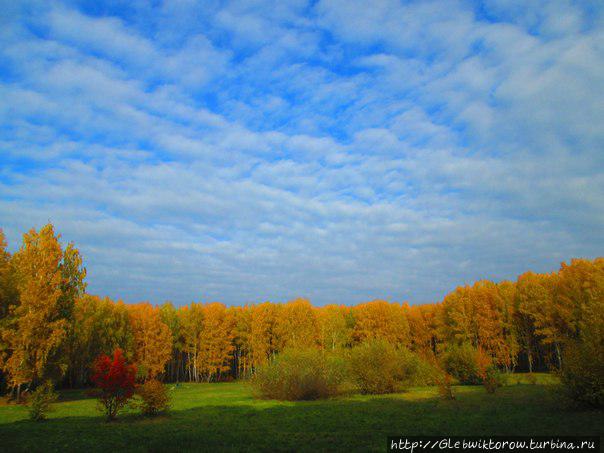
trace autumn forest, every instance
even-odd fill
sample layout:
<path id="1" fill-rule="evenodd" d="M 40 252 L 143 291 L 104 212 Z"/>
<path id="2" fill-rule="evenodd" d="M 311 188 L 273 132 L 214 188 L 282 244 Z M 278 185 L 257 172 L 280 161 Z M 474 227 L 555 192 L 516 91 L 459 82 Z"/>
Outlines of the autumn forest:
<path id="1" fill-rule="evenodd" d="M 458 287 L 436 303 L 420 305 L 375 300 L 353 306 L 344 304 L 315 307 L 308 300 L 298 299 L 283 303 L 267 302 L 249 305 L 228 307 L 219 302 L 196 303 L 177 308 L 168 302 L 156 307 L 148 303 L 128 304 L 86 293 L 86 273 L 83 258 L 74 244 L 61 245 L 59 235 L 50 223 L 39 230 L 33 229 L 23 235 L 23 242 L 15 254 L 8 253 L 4 235 L 0 236 L 0 306 L 2 387 L 14 395 L 49 379 L 61 387 L 79 387 L 89 385 L 92 364 L 97 356 L 121 349 L 129 360 L 137 366 L 137 379 L 141 381 L 152 378 L 168 382 L 188 381 L 213 382 L 247 378 L 281 352 L 289 349 L 345 350 L 372 340 L 379 339 L 433 361 L 454 346 L 467 345 L 484 352 L 500 371 L 554 371 L 565 367 L 565 350 L 588 335 L 601 335 L 604 315 L 604 259 L 574 259 L 550 274 L 523 273 L 514 281 L 495 282 L 482 280 L 470 285 Z"/>
<path id="2" fill-rule="evenodd" d="M 424 0 L 284 0 L 153 0 L 0 0 L 0 452 L 244 452 L 511 451 L 604 451 L 604 23 L 604 1 Z"/>

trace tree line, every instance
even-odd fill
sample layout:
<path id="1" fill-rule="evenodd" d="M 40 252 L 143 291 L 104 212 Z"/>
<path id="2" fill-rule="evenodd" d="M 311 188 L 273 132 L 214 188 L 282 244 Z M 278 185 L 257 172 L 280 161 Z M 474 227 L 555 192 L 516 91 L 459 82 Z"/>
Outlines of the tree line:
<path id="1" fill-rule="evenodd" d="M 602 331 L 604 324 L 604 259 L 573 259 L 569 264 L 563 263 L 557 272 L 542 274 L 526 272 L 513 281 L 496 282 L 481 280 L 472 285 L 459 286 L 438 303 L 417 305 L 376 300 L 356 305 L 329 305 L 315 308 L 307 299 L 297 299 L 284 303 L 263 303 L 228 307 L 221 303 L 195 303 L 176 308 L 170 301 L 156 307 L 148 303 L 128 304 L 86 293 L 86 272 L 81 255 L 72 242 L 63 247 L 51 223 L 38 230 L 33 229 L 23 235 L 23 241 L 17 252 L 9 254 L 4 235 L 0 229 L 0 365 L 2 386 L 15 394 L 49 380 L 68 386 L 82 386 L 89 383 L 91 365 L 100 354 L 110 354 L 118 347 L 137 368 L 139 380 L 155 378 L 167 381 L 216 381 L 247 378 L 285 349 L 315 348 L 330 351 L 348 348 L 375 339 L 384 340 L 397 347 L 405 347 L 424 356 L 438 357 L 451 347 L 468 344 L 485 352 L 502 371 L 553 370 L 564 366 L 564 348 L 587 332 Z"/>

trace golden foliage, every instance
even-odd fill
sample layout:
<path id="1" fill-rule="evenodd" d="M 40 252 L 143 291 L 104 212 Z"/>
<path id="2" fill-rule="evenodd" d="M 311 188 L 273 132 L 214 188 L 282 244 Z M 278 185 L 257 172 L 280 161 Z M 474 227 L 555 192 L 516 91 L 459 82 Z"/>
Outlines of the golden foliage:
<path id="1" fill-rule="evenodd" d="M 178 308 L 167 302 L 158 308 L 146 303 L 130 305 L 85 294 L 85 270 L 80 254 L 72 243 L 63 248 L 51 224 L 24 234 L 21 248 L 12 256 L 8 252 L 4 234 L 0 229 L 0 365 L 9 385 L 18 390 L 21 386 L 67 375 L 70 385 L 86 383 L 90 365 L 96 356 L 120 348 L 137 363 L 145 378 L 161 377 L 173 380 L 216 380 L 232 377 L 247 377 L 285 350 L 307 350 L 336 351 L 374 340 L 386 342 L 398 350 L 408 347 L 419 356 L 436 361 L 460 347 L 480 352 L 479 359 L 465 360 L 461 352 L 458 358 L 484 371 L 491 362 L 500 369 L 513 370 L 519 363 L 532 371 L 534 365 L 540 367 L 555 365 L 576 384 L 581 379 L 592 394 L 601 390 L 591 385 L 600 381 L 600 355 L 594 353 L 601 345 L 604 327 L 604 258 L 578 259 L 562 264 L 558 272 L 549 274 L 524 273 L 514 282 L 495 283 L 487 280 L 456 288 L 439 303 L 414 306 L 377 300 L 352 306 L 336 305 L 313 307 L 307 299 L 296 299 L 286 303 L 270 303 L 228 308 L 221 303 L 193 304 Z M 576 365 L 594 356 L 590 367 Z M 589 376 L 580 376 L 581 368 L 592 370 Z M 564 356 L 569 362 L 565 369 Z"/>
<path id="2" fill-rule="evenodd" d="M 352 310 L 354 318 L 353 339 L 358 342 L 362 342 L 373 339 L 383 339 L 394 345 L 408 345 L 410 340 L 409 333 L 409 324 L 402 305 L 395 303 L 389 303 L 385 301 L 376 300 L 371 302 L 354 306 Z"/>
<path id="3" fill-rule="evenodd" d="M 329 349 L 333 350 L 350 345 L 352 340 L 352 329 L 353 321 L 351 308 L 340 305 L 329 305 L 315 309 L 318 326 L 318 337 L 319 343 L 323 349 Z"/>
<path id="4" fill-rule="evenodd" d="M 171 333 L 168 327 L 161 319 L 159 312 L 157 308 L 148 303 L 142 303 L 129 306 L 130 321 L 133 337 L 134 360 L 140 372 L 144 373 L 144 378 L 155 378 L 164 371 L 164 367 L 170 358 L 172 346 L 172 338 Z"/>
<path id="5" fill-rule="evenodd" d="M 11 385 L 18 387 L 23 383 L 36 382 L 46 378 L 59 377 L 66 371 L 67 365 L 62 348 L 67 337 L 73 312 L 74 300 L 84 288 L 83 279 L 85 274 L 79 253 L 71 244 L 63 251 L 53 227 L 50 223 L 37 231 L 33 229 L 23 235 L 23 245 L 11 260 L 14 268 L 19 299 L 19 304 L 13 307 L 9 316 L 13 319 L 3 328 L 2 337 L 11 354 L 4 362 L 3 368 L 8 375 Z"/>
<path id="6" fill-rule="evenodd" d="M 507 284 L 497 284 L 483 279 L 472 286 L 459 287 L 454 291 L 446 296 L 442 304 L 440 328 L 440 332 L 446 343 L 451 343 L 459 345 L 466 343 L 478 348 L 482 348 L 496 359 L 497 363 L 509 368 L 513 363 L 518 351 L 518 347 L 513 326 L 513 288 Z"/>
<path id="7" fill-rule="evenodd" d="M 234 347 L 233 342 L 233 328 L 235 320 L 222 303 L 211 303 L 203 306 L 203 312 L 204 316 L 203 327 L 199 336 L 199 348 L 197 352 L 197 361 L 200 371 L 208 382 L 213 378 L 230 369 L 230 361 Z"/>
<path id="8" fill-rule="evenodd" d="M 296 299 L 280 306 L 279 313 L 275 325 L 276 348 L 279 352 L 287 348 L 304 348 L 316 346 L 318 341 L 318 329 L 316 315 L 310 303 L 307 299 Z"/>

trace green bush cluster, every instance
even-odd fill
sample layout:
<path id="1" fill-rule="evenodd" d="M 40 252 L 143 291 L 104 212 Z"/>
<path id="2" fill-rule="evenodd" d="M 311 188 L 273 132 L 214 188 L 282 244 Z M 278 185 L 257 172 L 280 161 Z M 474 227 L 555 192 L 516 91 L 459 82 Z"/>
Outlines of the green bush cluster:
<path id="1" fill-rule="evenodd" d="M 490 366 L 485 370 L 483 378 L 483 385 L 485 389 L 488 393 L 495 393 L 496 390 L 504 385 L 505 380 L 505 376 L 494 366 Z"/>
<path id="2" fill-rule="evenodd" d="M 352 349 L 350 360 L 350 373 L 352 378 L 357 384 L 361 392 L 375 394 L 394 392 L 402 388 L 411 386 L 432 385 L 436 382 L 436 371 L 434 367 L 415 353 L 405 348 L 396 348 L 385 340 L 371 340 Z"/>
<path id="3" fill-rule="evenodd" d="M 55 392 L 52 382 L 47 381 L 35 389 L 29 397 L 29 418 L 36 421 L 44 420 L 51 409 L 51 404 L 57 400 L 58 396 Z"/>
<path id="4" fill-rule="evenodd" d="M 329 353 L 316 349 L 287 350 L 279 354 L 265 366 L 257 370 L 253 382 L 256 393 L 259 397 L 283 400 L 310 400 L 330 397 L 338 394 L 344 382 L 353 382 L 362 393 L 377 394 L 394 392 L 402 388 L 410 386 L 432 385 L 436 383 L 437 369 L 414 353 L 405 348 L 398 349 L 384 340 L 371 340 L 345 352 Z"/>
<path id="5" fill-rule="evenodd" d="M 358 385 L 362 393 L 378 394 L 395 392 L 400 387 L 400 383 L 405 376 L 405 371 L 399 360 L 401 356 L 393 345 L 383 340 L 373 340 L 360 345 L 354 348 L 351 352 L 350 368 L 352 376 Z"/>
<path id="6" fill-rule="evenodd" d="M 442 361 L 445 371 L 458 380 L 460 384 L 475 385 L 483 384 L 484 374 L 488 365 L 488 359 L 481 351 L 466 343 L 461 345 L 454 345 L 448 348 L 443 355 Z"/>
<path id="7" fill-rule="evenodd" d="M 427 386 L 438 385 L 441 372 L 436 365 L 433 357 L 430 359 L 413 352 L 406 348 L 402 348 L 398 350 L 399 358 L 398 358 L 402 373 L 401 380 L 402 384 L 406 386 Z"/>
<path id="8" fill-rule="evenodd" d="M 331 397 L 338 393 L 339 387 L 346 375 L 344 360 L 336 355 L 328 354 L 316 349 L 290 349 L 282 352 L 266 365 L 258 370 L 253 378 L 253 382 L 257 395 L 263 398 L 294 401 L 299 400 L 312 400 Z"/>

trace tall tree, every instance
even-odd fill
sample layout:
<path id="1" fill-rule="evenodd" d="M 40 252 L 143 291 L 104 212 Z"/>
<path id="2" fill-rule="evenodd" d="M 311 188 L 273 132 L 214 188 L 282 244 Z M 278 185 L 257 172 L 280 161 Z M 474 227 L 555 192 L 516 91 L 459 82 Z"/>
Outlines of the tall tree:
<path id="1" fill-rule="evenodd" d="M 134 357 L 140 376 L 145 379 L 151 378 L 155 378 L 163 372 L 166 364 L 170 359 L 172 350 L 172 335 L 169 328 L 161 319 L 159 312 L 157 308 L 148 303 L 142 303 L 129 306 L 130 320 L 133 335 Z"/>
<path id="2" fill-rule="evenodd" d="M 198 381 L 200 377 L 198 365 L 198 356 L 200 335 L 203 328 L 204 318 L 204 310 L 201 304 L 192 303 L 188 306 L 180 308 L 179 313 L 183 346 L 183 353 L 186 354 L 188 379 L 192 381 Z"/>
<path id="3" fill-rule="evenodd" d="M 389 303 L 385 301 L 377 300 L 353 307 L 353 314 L 355 322 L 353 333 L 353 337 L 357 342 L 361 342 L 372 339 L 384 339 L 394 345 L 408 345 L 410 340 L 409 333 L 409 324 L 402 305 L 397 303 Z"/>
<path id="4" fill-rule="evenodd" d="M 529 372 L 533 372 L 536 361 L 541 361 L 541 348 L 540 335 L 537 334 L 536 320 L 537 310 L 546 310 L 546 305 L 551 304 L 551 300 L 552 292 L 547 290 L 541 283 L 543 277 L 532 272 L 528 272 L 519 276 L 516 282 L 516 290 L 514 296 L 515 311 L 514 312 L 514 325 L 519 343 L 520 350 L 526 357 Z"/>
<path id="5" fill-rule="evenodd" d="M 267 302 L 250 307 L 250 335 L 249 344 L 251 352 L 251 364 L 254 369 L 266 363 L 270 357 L 274 356 L 282 342 L 278 339 L 276 326 L 280 312 L 281 306 Z"/>
<path id="6" fill-rule="evenodd" d="M 99 355 L 110 355 L 116 348 L 131 354 L 133 341 L 128 310 L 122 301 L 116 303 L 107 298 L 84 294 L 76 300 L 74 310 L 74 324 L 69 351 L 69 383 L 73 386 L 83 385 L 88 381 L 90 366 Z"/>
<path id="7" fill-rule="evenodd" d="M 516 304 L 520 318 L 516 324 L 516 328 L 528 329 L 523 335 L 524 346 L 527 347 L 527 340 L 534 344 L 531 354 L 540 346 L 555 351 L 557 366 L 561 367 L 561 347 L 569 329 L 568 324 L 570 320 L 566 308 L 556 309 L 556 301 L 554 295 L 558 274 L 537 274 L 528 272 L 518 277 L 516 288 Z M 529 337 L 525 335 L 535 335 L 535 342 Z"/>
<path id="8" fill-rule="evenodd" d="M 233 341 L 234 347 L 233 356 L 234 360 L 233 367 L 233 373 L 236 378 L 249 377 L 252 371 L 251 342 L 250 344 L 251 334 L 251 309 L 247 305 L 243 307 L 236 306 L 228 308 L 233 321 Z"/>
<path id="9" fill-rule="evenodd" d="M 434 354 L 436 350 L 438 338 L 437 329 L 436 316 L 438 305 L 434 304 L 421 304 L 423 305 L 406 306 L 406 313 L 409 325 L 411 342 L 412 349 L 419 352 Z"/>
<path id="10" fill-rule="evenodd" d="M 170 380 L 180 381 L 181 377 L 181 368 L 183 356 L 184 342 L 181 326 L 181 319 L 178 314 L 177 310 L 171 302 L 166 302 L 159 307 L 161 320 L 169 327 L 172 337 L 172 351 L 170 359 L 167 365 L 166 374 Z"/>
<path id="11" fill-rule="evenodd" d="M 333 350 L 350 345 L 352 340 L 352 330 L 354 322 L 350 308 L 339 305 L 327 305 L 316 310 L 316 314 L 318 326 L 318 332 L 319 342 L 322 348 L 326 350 Z"/>
<path id="12" fill-rule="evenodd" d="M 52 224 L 48 224 L 38 231 L 34 229 L 23 235 L 23 244 L 14 257 L 14 264 L 20 301 L 13 311 L 14 321 L 3 330 L 3 337 L 9 349 L 9 357 L 4 363 L 4 368 L 9 376 L 11 385 L 19 392 L 22 385 L 26 383 L 36 383 L 43 379 L 60 377 L 66 372 L 67 358 L 64 350 L 65 342 L 70 329 L 75 298 L 83 292 L 85 272 L 81 265 L 82 261 L 77 250 L 70 244 L 64 252 Z"/>
<path id="13" fill-rule="evenodd" d="M 11 256 L 7 249 L 7 242 L 3 231 L 0 227 L 0 329 L 2 328 L 3 320 L 7 318 L 11 311 L 18 302 L 18 294 L 14 269 L 11 260 Z"/>
<path id="14" fill-rule="evenodd" d="M 316 315 L 310 303 L 307 299 L 300 298 L 291 301 L 281 306 L 280 311 L 275 327 L 275 331 L 277 339 L 277 348 L 280 352 L 286 348 L 306 348 L 316 346 L 318 339 L 318 331 Z"/>
<path id="15" fill-rule="evenodd" d="M 232 357 L 232 353 L 234 348 L 233 341 L 233 329 L 235 320 L 222 303 L 210 303 L 203 306 L 204 318 L 204 324 L 199 336 L 199 347 L 197 355 L 197 362 L 201 373 L 207 382 L 219 377 L 221 373 L 228 371 L 230 368 L 229 362 Z"/>
<path id="16" fill-rule="evenodd" d="M 517 330 L 514 325 L 515 319 L 515 297 L 516 287 L 515 282 L 507 281 L 503 281 L 497 284 L 497 289 L 500 296 L 496 299 L 500 304 L 496 308 L 499 314 L 500 337 L 498 341 L 494 356 L 497 363 L 504 366 L 508 371 L 517 365 L 517 359 L 520 348 L 519 340 L 517 334 Z"/>
<path id="17" fill-rule="evenodd" d="M 555 283 L 552 314 L 552 323 L 561 335 L 570 339 L 575 339 L 580 336 L 585 316 L 589 312 L 590 317 L 594 310 L 598 311 L 604 303 L 604 258 L 598 258 L 594 260 L 580 259 L 573 259 L 570 264 L 562 263 Z"/>
<path id="18" fill-rule="evenodd" d="M 446 342 L 459 345 L 467 343 L 477 348 L 481 348 L 495 359 L 497 363 L 508 368 L 514 364 L 517 347 L 514 334 L 511 328 L 513 304 L 513 289 L 508 283 L 500 286 L 488 280 L 482 280 L 471 286 L 459 287 L 444 298 L 441 312 L 442 320 L 440 324 L 441 333 Z"/>

